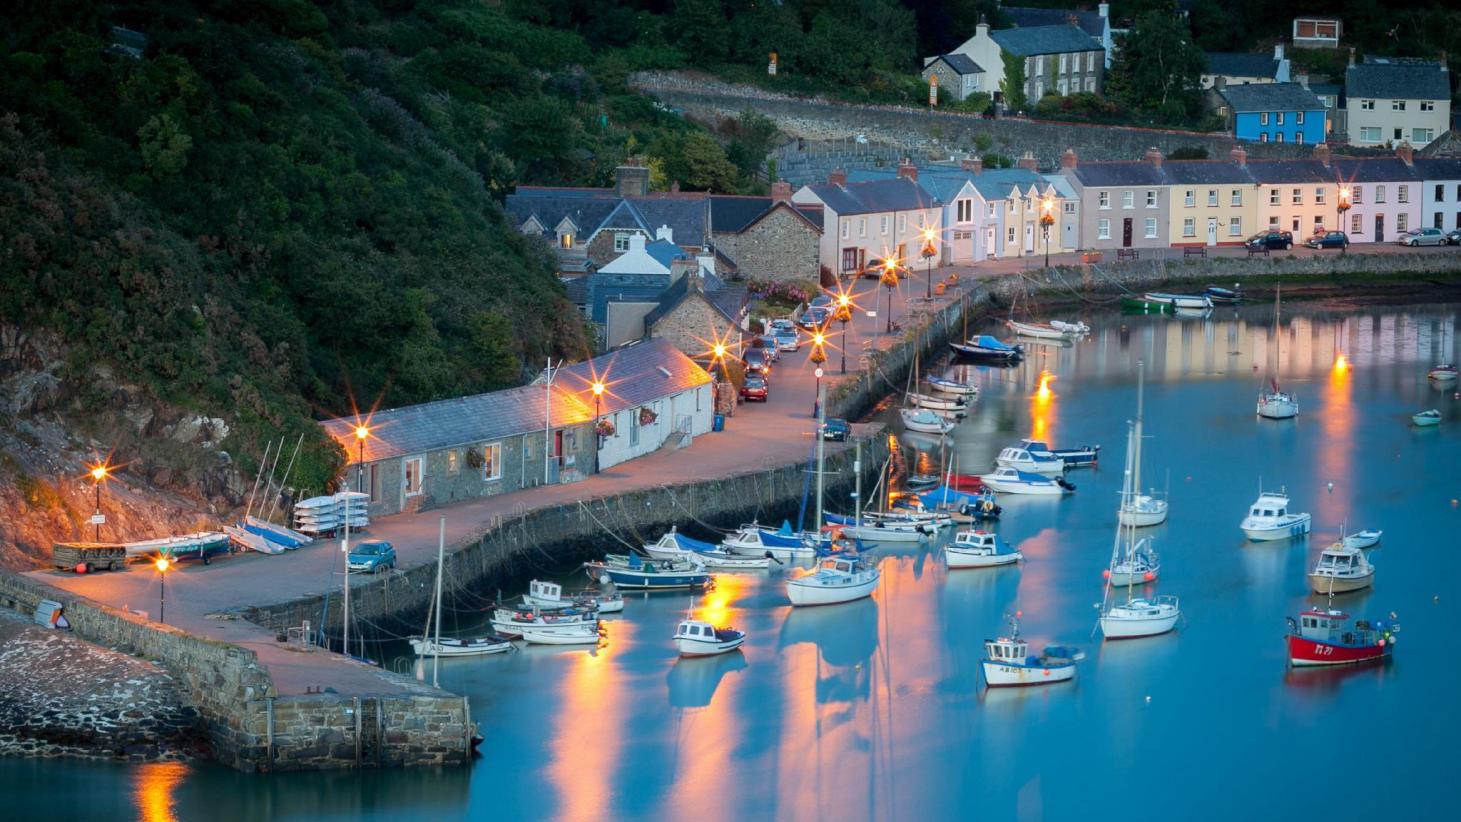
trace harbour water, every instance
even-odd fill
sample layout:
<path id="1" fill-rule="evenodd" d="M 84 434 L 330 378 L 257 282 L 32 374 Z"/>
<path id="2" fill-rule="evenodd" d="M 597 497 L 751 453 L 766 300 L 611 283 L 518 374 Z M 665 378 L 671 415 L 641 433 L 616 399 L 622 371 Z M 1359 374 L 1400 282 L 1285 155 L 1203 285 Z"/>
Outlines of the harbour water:
<path id="1" fill-rule="evenodd" d="M 1091 336 L 1069 348 L 1037 347 L 1017 369 L 971 369 L 982 395 L 952 441 L 959 472 L 983 473 L 1000 448 L 1030 434 L 1059 446 L 1101 443 L 1101 465 L 1070 473 L 1078 492 L 1064 499 L 1006 497 L 999 533 L 1026 555 L 1020 567 L 948 572 L 936 544 L 874 548 L 884 579 L 871 601 L 792 612 L 783 593 L 784 576 L 724 576 L 710 594 L 631 595 L 598 649 L 527 648 L 506 656 L 441 662 L 441 686 L 468 696 L 487 741 L 470 769 L 246 776 L 209 764 L 106 765 L 72 761 L 0 761 L 0 781 L 17 818 L 275 819 L 955 819 L 1117 819 L 1138 811 L 1190 820 L 1312 815 L 1331 820 L 1415 817 L 1441 802 L 1461 717 L 1454 704 L 1459 597 L 1446 583 L 1461 574 L 1457 534 L 1461 524 L 1461 399 L 1426 382 L 1427 367 L 1454 356 L 1456 307 L 1363 308 L 1299 305 L 1285 309 L 1280 373 L 1302 406 L 1296 421 L 1257 420 L 1253 407 L 1273 344 L 1271 306 L 1224 310 L 1205 320 L 1098 315 Z M 1134 414 L 1137 360 L 1147 362 L 1145 485 L 1170 495 L 1169 523 L 1147 531 L 1162 557 L 1161 579 L 1148 592 L 1180 595 L 1186 619 L 1167 637 L 1103 644 L 1092 630 L 1112 541 L 1126 420 Z M 1394 661 L 1386 665 L 1338 670 L 1289 670 L 1284 652 L 1285 617 L 1324 600 L 1307 594 L 1305 571 L 1344 525 L 1384 529 L 1373 590 L 1336 597 L 1336 605 L 1358 615 L 1396 614 L 1402 627 Z M 1031 645 L 1072 644 L 1087 651 L 1074 684 L 988 692 L 978 676 L 983 640 L 1003 631 L 1003 616 L 1018 609 Z M 1236 527 L 1261 485 L 1290 493 L 1293 509 L 1314 514 L 1314 532 L 1305 542 L 1246 543 Z M 678 661 L 669 640 L 677 621 L 689 610 L 750 634 L 743 651 L 725 657 Z M 936 441 L 904 434 L 900 447 L 924 451 L 925 466 L 942 456 Z M 446 627 L 470 630 L 476 604 L 458 599 Z M 1434 406 L 1446 417 L 1438 429 L 1414 429 L 1408 415 Z"/>

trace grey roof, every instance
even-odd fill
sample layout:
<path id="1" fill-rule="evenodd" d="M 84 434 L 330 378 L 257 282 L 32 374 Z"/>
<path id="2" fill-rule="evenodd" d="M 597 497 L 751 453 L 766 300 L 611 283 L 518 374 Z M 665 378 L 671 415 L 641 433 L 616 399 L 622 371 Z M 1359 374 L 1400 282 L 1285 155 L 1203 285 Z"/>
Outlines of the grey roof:
<path id="1" fill-rule="evenodd" d="M 582 306 L 587 303 L 588 293 L 588 275 L 563 279 L 567 299 L 576 305 Z"/>
<path id="2" fill-rule="evenodd" d="M 1451 158 L 1428 158 L 1416 157 L 1414 161 L 1415 168 L 1419 176 L 1427 181 L 1438 180 L 1461 180 L 1461 159 Z"/>
<path id="3" fill-rule="evenodd" d="M 607 413 L 635 407 L 709 383 L 711 378 L 706 371 L 667 340 L 660 338 L 650 338 L 633 343 L 591 360 L 562 368 L 555 379 L 555 384 L 568 394 L 587 398 L 587 406 L 592 409 L 591 386 L 597 380 L 602 380 L 607 388 L 601 399 L 601 411 Z M 538 408 L 540 425 L 542 408 Z"/>
<path id="4" fill-rule="evenodd" d="M 1249 160 L 1248 164 L 1249 174 L 1256 183 L 1267 184 L 1333 183 L 1338 181 L 1340 176 L 1337 166 L 1325 167 L 1320 161 L 1309 159 L 1291 159 L 1289 160 Z"/>
<path id="5" fill-rule="evenodd" d="M 968 75 L 984 73 L 984 69 L 966 54 L 955 52 L 939 55 L 927 65 L 931 66 L 933 62 L 941 61 L 945 63 L 959 75 Z"/>
<path id="6" fill-rule="evenodd" d="M 1449 74 L 1440 64 L 1394 64 L 1365 62 L 1348 68 L 1345 75 L 1345 93 L 1348 98 L 1411 99 L 1441 100 L 1451 98 Z"/>
<path id="7" fill-rule="evenodd" d="M 734 195 L 712 195 L 710 199 L 711 221 L 712 231 L 717 234 L 739 232 L 769 209 L 772 203 L 771 197 L 740 196 Z"/>
<path id="8" fill-rule="evenodd" d="M 1228 161 L 1208 160 L 1187 160 L 1175 161 L 1169 160 L 1164 162 L 1162 170 L 1169 184 L 1177 185 L 1250 184 L 1254 181 L 1246 168 Z"/>
<path id="9" fill-rule="evenodd" d="M 1143 186 L 1157 186 L 1166 184 L 1166 178 L 1161 169 L 1145 161 L 1113 161 L 1111 162 L 1080 163 L 1074 171 L 1074 176 L 1084 187 Z"/>
<path id="10" fill-rule="evenodd" d="M 820 231 L 824 229 L 824 211 L 822 207 L 812 204 L 802 204 L 790 203 L 792 209 L 805 218 L 812 225 Z"/>
<path id="11" fill-rule="evenodd" d="M 590 309 L 590 319 L 601 324 L 607 321 L 607 303 L 612 302 L 655 302 L 659 296 L 670 284 L 670 276 L 666 274 L 622 274 L 595 272 L 586 276 L 586 292 L 585 303 Z"/>
<path id="12" fill-rule="evenodd" d="M 729 286 L 712 274 L 700 280 L 701 289 L 692 289 L 692 276 L 682 276 L 659 296 L 659 304 L 644 317 L 644 324 L 647 330 L 671 312 L 696 291 L 701 294 L 714 310 L 722 314 L 724 319 L 738 325 L 740 312 L 750 294 L 744 285 Z"/>
<path id="13" fill-rule="evenodd" d="M 992 31 L 989 36 L 1005 51 L 1017 57 L 1025 57 L 1036 55 L 1103 50 L 1103 45 L 1076 26 L 1063 24 Z"/>
<path id="14" fill-rule="evenodd" d="M 1325 108 L 1323 104 L 1313 92 L 1296 83 L 1230 85 L 1219 90 L 1219 94 L 1225 99 L 1235 112 L 1319 111 Z"/>
<path id="15" fill-rule="evenodd" d="M 673 230 L 673 240 L 677 245 L 706 246 L 710 231 L 710 216 L 709 196 L 702 193 L 667 193 L 627 198 L 627 202 L 637 211 L 652 237 L 660 226 L 666 225 Z"/>
<path id="16" fill-rule="evenodd" d="M 1023 192 L 1034 186 L 1042 190 L 1049 185 L 1042 176 L 1036 172 L 1019 168 L 985 170 L 977 175 L 971 175 L 976 189 L 984 199 L 1003 199 L 1007 197 L 1011 189 L 1016 186 Z"/>
<path id="17" fill-rule="evenodd" d="M 902 178 L 851 182 L 845 185 L 825 183 L 811 186 L 811 190 L 833 211 L 840 215 L 850 215 L 931 208 L 934 204 L 931 197 L 915 182 Z"/>
<path id="18" fill-rule="evenodd" d="M 1309 86 L 1310 90 L 1317 95 L 1324 95 L 1339 96 L 1343 91 L 1343 86 L 1339 84 L 1325 83 L 1315 83 L 1311 82 Z"/>
<path id="19" fill-rule="evenodd" d="M 646 253 L 668 269 L 676 259 L 688 259 L 690 255 L 685 252 L 676 244 L 666 240 L 656 240 L 647 244 L 645 248 Z"/>
<path id="20" fill-rule="evenodd" d="M 1273 78 L 1277 76 L 1279 64 L 1273 57 L 1272 53 L 1207 52 L 1208 74 L 1232 77 L 1246 77 Z"/>
<path id="21" fill-rule="evenodd" d="M 572 394 L 557 390 L 546 396 L 542 386 L 524 386 L 499 391 L 374 412 L 362 418 L 339 418 L 320 422 L 321 426 L 355 457 L 359 445 L 354 435 L 355 425 L 363 423 L 369 427 L 370 435 L 365 441 L 365 458 L 367 462 L 482 443 L 531 432 L 542 432 L 546 401 L 554 428 L 591 422 L 593 416 L 591 407 Z"/>
<path id="22" fill-rule="evenodd" d="M 1343 158 L 1337 157 L 1331 162 L 1337 169 L 1340 177 L 1347 182 L 1370 183 L 1421 181 L 1415 166 L 1409 166 L 1396 157 L 1362 158 Z"/>
<path id="23" fill-rule="evenodd" d="M 1016 26 L 1023 28 L 1044 26 L 1067 25 L 1070 17 L 1074 16 L 1078 27 L 1087 34 L 1099 40 L 1104 34 L 1107 21 L 1098 12 L 1079 10 L 1070 10 L 1043 8 L 1015 7 L 1005 7 L 1001 8 Z"/>
<path id="24" fill-rule="evenodd" d="M 565 216 L 573 220 L 582 236 L 590 235 L 614 208 L 619 199 L 613 190 L 606 189 L 578 189 L 522 186 L 505 198 L 505 207 L 519 226 L 534 217 L 542 226 L 547 237 Z"/>
<path id="25" fill-rule="evenodd" d="M 936 204 L 946 204 L 955 199 L 966 183 L 971 183 L 980 196 L 986 200 L 1006 198 L 1012 188 L 1018 186 L 1022 192 L 1034 186 L 1043 191 L 1049 184 L 1043 176 L 1036 172 L 1020 168 L 992 169 L 984 170 L 977 174 L 959 168 L 933 167 L 919 169 L 918 183 Z M 849 173 L 849 179 L 862 181 L 885 180 L 894 178 L 895 172 L 884 170 L 862 170 Z"/>

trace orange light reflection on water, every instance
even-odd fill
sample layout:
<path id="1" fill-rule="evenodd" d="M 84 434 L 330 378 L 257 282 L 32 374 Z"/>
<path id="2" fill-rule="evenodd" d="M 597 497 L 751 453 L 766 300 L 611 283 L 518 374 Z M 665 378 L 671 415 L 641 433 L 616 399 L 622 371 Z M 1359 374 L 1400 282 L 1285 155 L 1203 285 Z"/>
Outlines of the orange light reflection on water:
<path id="1" fill-rule="evenodd" d="M 701 603 L 694 611 L 694 618 L 705 621 L 718 628 L 730 627 L 729 620 L 739 612 L 733 605 L 739 598 L 746 584 L 745 578 L 732 574 L 720 574 L 716 576 L 714 588 L 705 593 Z"/>
<path id="2" fill-rule="evenodd" d="M 619 725 L 624 696 L 621 692 L 625 674 L 615 668 L 610 654 L 613 647 L 633 647 L 634 622 L 617 619 L 611 626 L 611 643 L 591 652 L 575 651 L 564 652 L 573 659 L 560 679 L 563 703 L 557 719 L 548 773 L 558 795 L 557 817 L 570 820 L 599 818 L 612 801 L 617 785 L 617 774 L 622 729 Z"/>
<path id="3" fill-rule="evenodd" d="M 1319 500 L 1316 506 L 1315 527 L 1335 527 L 1346 519 L 1350 504 L 1346 482 L 1354 469 L 1354 445 L 1352 437 L 1355 421 L 1352 392 L 1351 371 L 1343 354 L 1337 354 L 1325 390 L 1325 401 L 1321 417 L 1321 425 L 1324 435 L 1318 456 L 1319 478 L 1327 488 L 1315 490 Z M 1336 482 L 1335 490 L 1328 490 L 1327 485 L 1331 482 Z"/>
<path id="4" fill-rule="evenodd" d="M 1055 417 L 1053 402 L 1056 396 L 1049 385 L 1056 377 L 1047 370 L 1041 370 L 1038 386 L 1031 399 L 1031 439 L 1048 441 Z"/>
<path id="5" fill-rule="evenodd" d="M 175 790 L 189 772 L 188 766 L 179 762 L 158 762 L 140 765 L 135 772 L 134 797 L 138 812 L 138 818 L 144 822 L 174 822 L 177 818 L 174 812 Z"/>

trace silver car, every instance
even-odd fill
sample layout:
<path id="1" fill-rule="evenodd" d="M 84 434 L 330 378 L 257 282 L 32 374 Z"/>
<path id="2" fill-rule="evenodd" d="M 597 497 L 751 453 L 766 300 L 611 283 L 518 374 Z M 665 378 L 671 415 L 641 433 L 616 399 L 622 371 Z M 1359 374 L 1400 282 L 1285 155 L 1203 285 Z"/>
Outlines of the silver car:
<path id="1" fill-rule="evenodd" d="M 1398 238 L 1397 243 L 1406 246 L 1441 245 L 1446 244 L 1447 240 L 1445 233 L 1436 228 L 1418 228 L 1406 232 Z"/>

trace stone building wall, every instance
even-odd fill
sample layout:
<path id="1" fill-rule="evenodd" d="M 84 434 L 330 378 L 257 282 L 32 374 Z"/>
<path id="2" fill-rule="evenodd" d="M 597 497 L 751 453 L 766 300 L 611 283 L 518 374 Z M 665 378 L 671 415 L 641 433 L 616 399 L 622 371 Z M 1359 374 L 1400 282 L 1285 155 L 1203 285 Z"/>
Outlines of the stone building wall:
<path id="1" fill-rule="evenodd" d="M 660 318 L 648 332 L 650 336 L 667 339 L 681 351 L 692 358 L 703 359 L 711 346 L 710 340 L 729 340 L 732 346 L 739 338 L 739 331 L 724 315 L 709 304 L 700 293 L 689 296 L 666 315 Z"/>
<path id="2" fill-rule="evenodd" d="M 745 279 L 785 281 L 794 280 L 815 282 L 819 278 L 818 255 L 821 232 L 800 217 L 785 208 L 778 208 L 741 233 L 716 235 L 715 242 L 718 248 L 735 261 L 739 276 Z"/>

